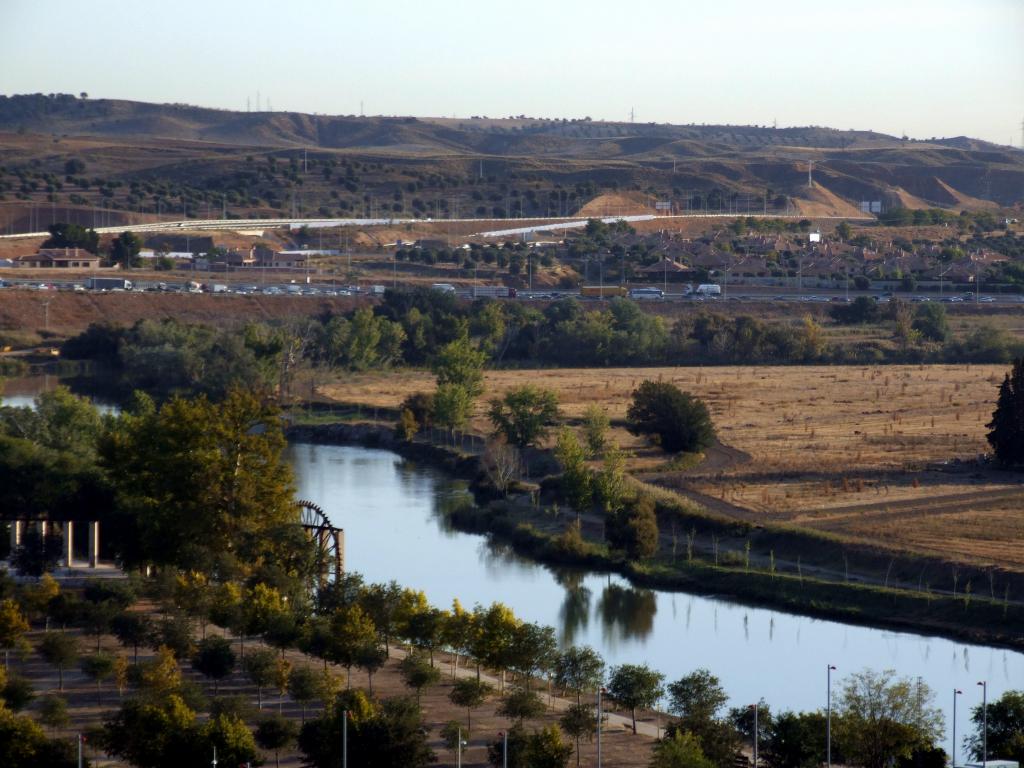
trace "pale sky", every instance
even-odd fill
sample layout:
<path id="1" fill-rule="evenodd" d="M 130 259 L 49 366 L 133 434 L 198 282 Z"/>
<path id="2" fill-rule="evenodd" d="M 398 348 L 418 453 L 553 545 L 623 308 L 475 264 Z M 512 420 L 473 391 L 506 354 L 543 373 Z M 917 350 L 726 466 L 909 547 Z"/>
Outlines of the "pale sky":
<path id="1" fill-rule="evenodd" d="M 509 115 L 627 120 L 632 107 L 638 122 L 816 125 L 873 130 L 919 138 L 965 135 L 1020 147 L 1024 111 L 1024 0 L 504 0 L 389 0 L 385 2 L 337 0 L 0 0 L 0 94 L 87 91 L 91 96 L 245 109 L 247 96 L 255 110 L 257 92 L 276 109 L 331 114 L 357 114 L 363 101 L 366 114 L 434 116 Z"/>

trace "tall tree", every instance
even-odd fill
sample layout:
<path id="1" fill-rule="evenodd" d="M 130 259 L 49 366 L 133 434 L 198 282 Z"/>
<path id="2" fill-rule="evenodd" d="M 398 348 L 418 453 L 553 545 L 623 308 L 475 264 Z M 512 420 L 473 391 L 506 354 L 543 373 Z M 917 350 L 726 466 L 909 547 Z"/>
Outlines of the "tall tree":
<path id="1" fill-rule="evenodd" d="M 972 709 L 971 718 L 975 731 L 968 739 L 968 747 L 975 760 L 982 761 L 982 732 L 983 724 L 987 723 L 987 745 L 990 759 L 1000 758 L 1024 762 L 1024 690 L 1011 690 L 1005 692 L 999 699 L 988 703 L 986 712 L 980 705 Z"/>
<path id="2" fill-rule="evenodd" d="M 536 387 L 532 385 L 525 385 L 508 390 L 501 399 L 495 398 L 490 401 L 489 418 L 497 433 L 503 435 L 508 442 L 520 448 L 524 448 L 546 438 L 550 426 L 558 416 L 558 403 L 557 396 L 553 391 Z"/>
<path id="3" fill-rule="evenodd" d="M 1000 387 L 997 403 L 991 422 L 987 425 L 990 429 L 987 438 L 999 462 L 1007 466 L 1016 466 L 1024 463 L 1024 358 L 1018 358 L 1013 362 L 1011 370 L 1005 377 Z"/>
<path id="4" fill-rule="evenodd" d="M 892 670 L 877 672 L 866 670 L 846 678 L 838 702 L 838 718 L 835 733 L 848 760 L 865 768 L 884 768 L 893 760 L 910 757 L 914 751 L 924 748 L 931 748 L 943 733 L 944 723 L 942 712 L 934 706 L 934 694 L 921 679 L 897 678 Z"/>
<path id="5" fill-rule="evenodd" d="M 141 239 L 132 232 L 126 231 L 112 241 L 110 248 L 110 261 L 124 268 L 132 268 L 141 266 L 142 261 L 139 255 L 143 244 Z"/>
<path id="6" fill-rule="evenodd" d="M 610 672 L 608 691 L 613 700 L 630 710 L 631 714 L 633 734 L 636 734 L 636 709 L 641 708 L 653 707 L 664 691 L 662 686 L 665 676 L 645 665 L 624 664 L 613 668 Z"/>

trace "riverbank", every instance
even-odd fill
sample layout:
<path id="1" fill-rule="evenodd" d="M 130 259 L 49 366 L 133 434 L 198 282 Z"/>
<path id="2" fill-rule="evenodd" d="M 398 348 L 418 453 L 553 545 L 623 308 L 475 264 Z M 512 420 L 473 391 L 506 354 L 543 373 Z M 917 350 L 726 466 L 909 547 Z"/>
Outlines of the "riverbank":
<path id="1" fill-rule="evenodd" d="M 747 604 L 855 624 L 891 628 L 1016 649 L 1024 648 L 1024 612 L 1010 594 L 988 594 L 990 584 L 959 575 L 959 590 L 954 597 L 923 581 L 920 588 L 904 588 L 896 575 L 914 570 L 908 563 L 895 563 L 888 554 L 803 532 L 747 526 L 682 505 L 665 496 L 657 497 L 663 544 L 658 556 L 642 563 L 623 561 L 603 545 L 599 518 L 584 520 L 584 546 L 567 546 L 565 532 L 574 518 L 556 513 L 525 496 L 516 501 L 494 501 L 477 456 L 422 441 L 407 442 L 397 439 L 387 426 L 366 423 L 296 426 L 288 430 L 290 441 L 381 448 L 433 466 L 470 482 L 480 496 L 481 506 L 456 508 L 447 512 L 452 525 L 460 530 L 487 535 L 535 561 L 621 574 L 638 586 L 726 597 Z M 888 559 L 887 583 L 857 569 L 858 563 Z M 825 557 L 839 563 L 838 580 L 818 563 Z M 937 572 L 943 565 L 917 558 L 913 565 Z M 744 559 L 745 542 L 751 542 L 748 559 Z M 711 549 L 717 550 L 719 564 L 715 564 Z M 796 551 L 792 564 L 785 558 Z M 844 558 L 849 571 L 843 575 Z"/>

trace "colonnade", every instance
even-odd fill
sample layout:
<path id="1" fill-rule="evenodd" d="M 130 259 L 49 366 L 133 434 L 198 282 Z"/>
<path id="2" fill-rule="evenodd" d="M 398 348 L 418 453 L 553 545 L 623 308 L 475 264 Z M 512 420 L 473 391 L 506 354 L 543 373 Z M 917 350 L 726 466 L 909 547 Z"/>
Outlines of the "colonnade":
<path id="1" fill-rule="evenodd" d="M 53 532 L 53 527 L 58 525 L 61 535 L 61 565 L 68 568 L 73 567 L 75 562 L 74 539 L 74 533 L 75 521 L 63 521 L 59 523 L 45 520 L 10 520 L 11 532 L 10 548 L 12 552 L 21 545 L 25 531 L 31 526 L 37 526 L 40 534 L 44 540 Z M 88 525 L 88 540 L 86 557 L 89 568 L 97 568 L 99 561 L 99 521 L 91 521 L 83 524 Z"/>

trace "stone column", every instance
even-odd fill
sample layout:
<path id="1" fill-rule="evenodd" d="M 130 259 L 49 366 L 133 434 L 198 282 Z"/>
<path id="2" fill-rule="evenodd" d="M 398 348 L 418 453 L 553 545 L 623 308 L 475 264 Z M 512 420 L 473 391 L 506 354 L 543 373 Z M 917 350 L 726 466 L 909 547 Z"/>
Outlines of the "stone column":
<path id="1" fill-rule="evenodd" d="M 335 529 L 333 533 L 336 552 L 336 560 L 335 564 L 336 572 L 336 579 L 339 579 L 344 573 L 344 533 L 343 529 Z"/>
<path id="2" fill-rule="evenodd" d="M 97 568 L 99 560 L 99 534 L 100 530 L 98 521 L 93 521 L 89 523 L 88 532 L 88 554 L 89 568 Z"/>
<path id="3" fill-rule="evenodd" d="M 65 567 L 70 568 L 73 566 L 73 541 L 74 525 L 73 521 L 64 521 L 62 525 L 62 553 Z"/>

